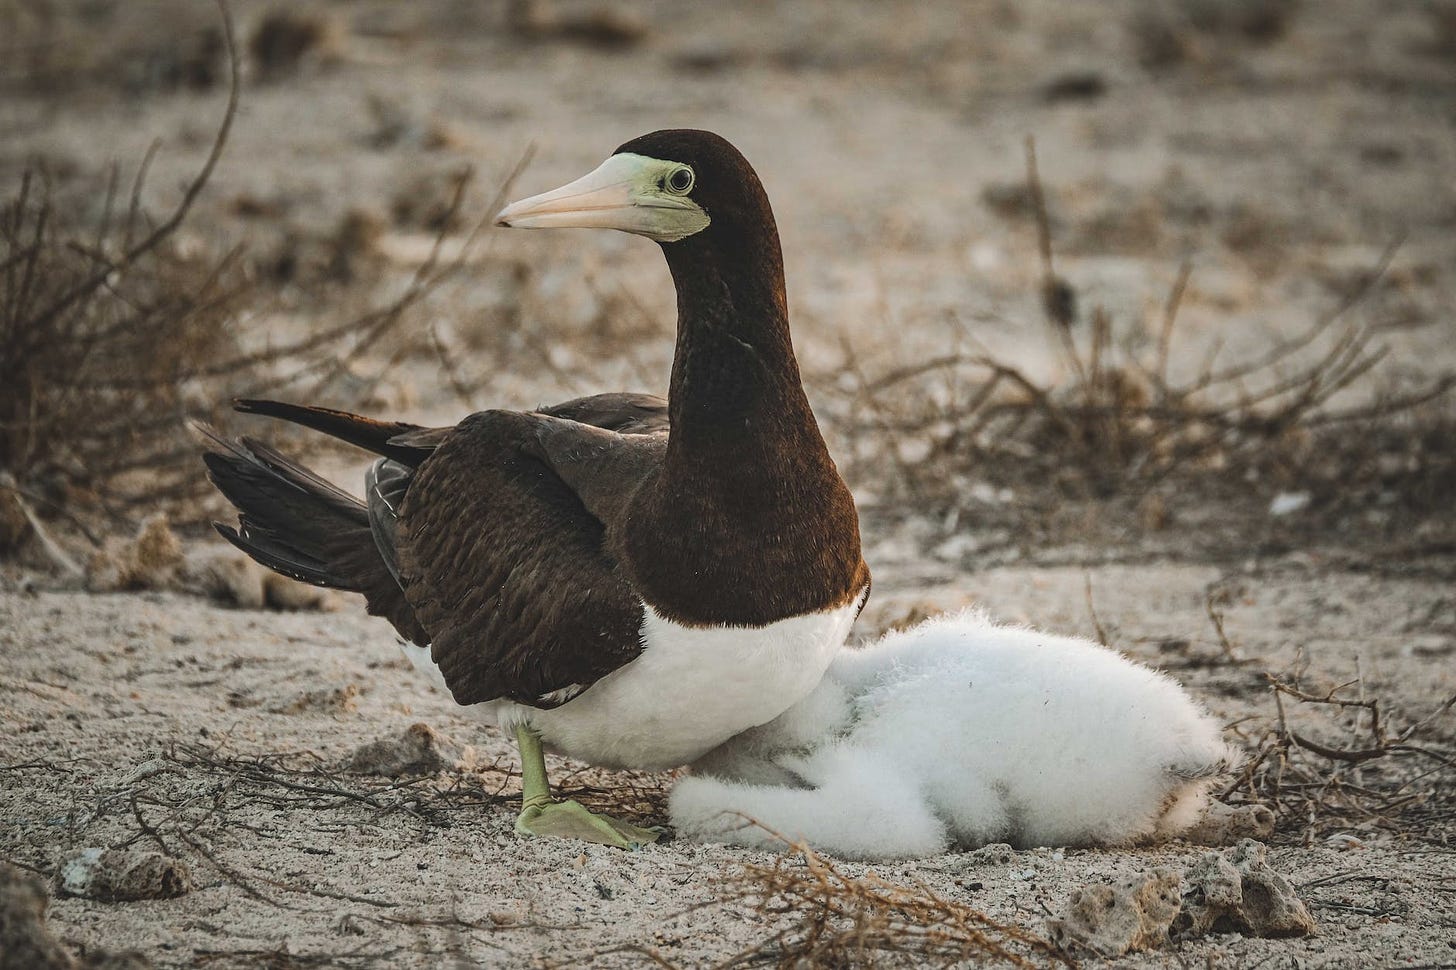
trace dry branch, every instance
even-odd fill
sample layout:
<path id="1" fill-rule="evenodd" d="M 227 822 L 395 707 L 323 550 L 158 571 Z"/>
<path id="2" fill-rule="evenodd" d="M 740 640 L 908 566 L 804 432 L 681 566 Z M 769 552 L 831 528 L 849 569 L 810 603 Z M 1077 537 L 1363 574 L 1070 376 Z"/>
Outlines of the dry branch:
<path id="1" fill-rule="evenodd" d="M 1317 693 L 1304 690 L 1297 681 L 1267 675 L 1275 705 L 1275 718 L 1255 744 L 1255 754 L 1222 795 L 1229 802 L 1259 802 L 1275 810 L 1280 832 L 1309 844 L 1335 834 L 1382 832 L 1439 842 L 1449 837 L 1456 814 L 1456 749 L 1449 744 L 1450 732 L 1434 731 L 1430 742 L 1414 743 L 1429 727 L 1452 713 L 1456 695 L 1393 733 L 1382 699 L 1343 696 L 1358 680 Z M 1348 739 L 1342 742 L 1327 741 L 1291 727 L 1287 698 L 1307 717 L 1324 712 L 1361 715 L 1344 729 Z M 1337 724 L 1327 723 L 1321 734 L 1342 730 Z"/>
<path id="2" fill-rule="evenodd" d="M 192 210 L 220 158 L 237 111 L 240 85 L 231 17 L 225 3 L 219 2 L 223 39 L 231 62 L 228 102 L 206 158 L 170 214 L 150 229 L 140 206 L 141 190 L 156 146 L 147 152 L 133 184 L 127 213 L 117 222 L 116 168 L 111 169 L 102 213 L 92 234 L 82 241 L 83 228 L 72 226 L 73 214 L 90 203 L 86 198 L 59 199 L 45 173 L 33 168 L 23 174 L 17 195 L 0 207 L 0 463 L 24 493 L 44 495 L 43 508 L 67 508 L 93 499 L 112 509 L 126 502 L 121 481 L 131 469 L 156 461 L 170 446 L 153 431 L 160 417 L 174 429 L 183 407 L 189 368 L 196 360 L 228 353 L 233 338 L 226 324 L 244 291 L 231 255 L 211 266 L 200 265 L 171 245 L 175 232 Z"/>
<path id="3" fill-rule="evenodd" d="M 287 394 L 357 407 L 357 394 L 382 378 L 341 380 L 419 305 L 474 257 L 473 249 L 489 219 L 481 219 L 449 260 L 444 257 L 444 239 L 463 204 L 469 171 L 457 179 L 448 213 L 428 255 L 397 296 L 382 305 L 320 327 L 297 339 L 259 347 L 242 326 L 245 304 L 251 312 L 263 302 L 238 249 L 214 261 L 187 255 L 175 237 L 202 194 L 227 143 L 239 101 L 238 57 L 229 10 L 219 1 L 231 80 L 226 107 L 207 156 L 169 215 L 153 224 L 142 205 L 143 190 L 157 144 L 145 154 L 128 192 L 119 191 L 116 165 L 109 168 L 100 216 L 86 218 L 94 194 L 72 187 L 63 193 L 38 168 L 25 171 L 15 195 L 0 204 L 0 470 L 7 474 L 1 499 L 28 510 L 26 535 L 47 536 L 33 513 L 62 516 L 75 523 L 101 513 L 112 527 L 134 528 L 137 510 L 190 514 L 207 485 L 197 466 L 194 445 L 181 429 L 189 416 L 218 421 L 233 397 Z M 528 150 L 497 190 L 493 213 L 532 153 Z M 10 552 L 18 536 L 0 531 L 0 555 Z M 59 545 L 42 547 L 57 564 Z"/>
<path id="4" fill-rule="evenodd" d="M 915 511 L 958 521 L 977 482 L 1017 490 L 1024 511 L 1038 494 L 1057 500 L 1143 495 L 1172 483 L 1210 485 L 1232 494 L 1247 494 L 1249 481 L 1312 492 L 1317 507 L 1331 510 L 1368 508 L 1370 493 L 1392 493 L 1402 501 L 1379 500 L 1410 516 L 1441 515 L 1441 491 L 1456 484 L 1456 461 L 1449 446 L 1456 437 L 1456 411 L 1450 405 L 1456 374 L 1439 375 L 1414 386 L 1365 391 L 1387 354 L 1365 327 L 1344 321 L 1386 272 L 1397 251 L 1393 243 L 1333 306 L 1296 334 L 1241 362 L 1219 367 L 1214 351 L 1193 375 L 1177 379 L 1168 373 L 1180 310 L 1193 270 L 1182 264 L 1164 300 L 1160 328 L 1150 349 L 1120 338 L 1116 321 L 1096 307 L 1079 331 L 1068 308 L 1073 300 L 1046 296 L 1069 285 L 1058 277 L 1033 142 L 1027 141 L 1027 177 L 1051 341 L 1065 377 L 1042 382 L 1017 362 L 985 351 L 960 351 L 880 369 L 868 366 L 844 343 L 841 363 L 819 387 L 831 405 L 823 410 L 849 453 L 849 469 L 863 469 L 875 490 L 912 497 Z M 1363 403 L 1342 404 L 1347 392 L 1365 395 Z"/>
<path id="5" fill-rule="evenodd" d="M 720 965 L 725 967 L 769 963 L 782 968 L 886 966 L 998 966 L 1031 967 L 1074 964 L 1048 941 L 1023 929 L 995 921 L 974 908 L 941 896 L 925 885 L 903 886 L 884 880 L 870 870 L 857 878 L 803 844 L 794 844 L 770 864 L 747 863 L 740 874 L 722 883 L 720 904 L 749 905 L 777 930 L 765 939 Z"/>

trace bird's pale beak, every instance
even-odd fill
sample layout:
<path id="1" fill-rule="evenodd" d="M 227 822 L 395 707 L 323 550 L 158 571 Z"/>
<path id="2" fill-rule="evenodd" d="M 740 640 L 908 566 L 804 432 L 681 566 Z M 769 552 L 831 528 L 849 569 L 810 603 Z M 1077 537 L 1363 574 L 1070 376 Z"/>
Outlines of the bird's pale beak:
<path id="1" fill-rule="evenodd" d="M 625 152 L 610 157 L 594 171 L 562 187 L 512 203 L 495 216 L 497 226 L 520 228 L 610 228 L 646 236 L 661 241 L 674 241 L 704 228 L 709 221 L 705 212 L 689 198 L 666 193 L 660 183 L 661 173 L 675 164 Z"/>
<path id="2" fill-rule="evenodd" d="M 624 228 L 633 207 L 632 190 L 636 181 L 635 167 L 630 162 L 630 156 L 613 156 L 592 172 L 559 188 L 512 203 L 497 214 L 496 225 L 519 228 Z"/>

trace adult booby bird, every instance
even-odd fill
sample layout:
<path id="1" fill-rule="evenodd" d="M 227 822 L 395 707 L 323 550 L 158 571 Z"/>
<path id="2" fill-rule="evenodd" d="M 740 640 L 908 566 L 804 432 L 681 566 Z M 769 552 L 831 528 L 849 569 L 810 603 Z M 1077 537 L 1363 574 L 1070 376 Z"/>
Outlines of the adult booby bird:
<path id="1" fill-rule="evenodd" d="M 454 696 L 517 736 L 523 764 L 523 808 L 515 827 L 523 834 L 575 837 L 626 847 L 658 834 L 551 799 L 542 752 L 544 746 L 601 766 L 662 768 L 686 764 L 746 728 L 767 722 L 812 690 L 844 640 L 869 588 L 853 501 L 826 449 L 805 395 L 791 344 L 778 236 L 767 197 L 754 171 L 730 143 L 708 132 L 668 129 L 625 143 L 590 175 L 511 205 L 497 216 L 501 226 L 614 228 L 659 242 L 677 288 L 678 330 L 668 397 L 607 393 L 529 412 L 485 410 L 447 429 L 382 422 L 334 410 L 264 401 L 239 401 L 237 409 L 303 424 L 375 452 L 363 503 L 259 442 L 211 437 L 209 477 L 240 511 L 240 525 L 218 531 L 260 563 L 303 582 L 364 593 L 369 611 L 392 622 L 412 659 Z"/>

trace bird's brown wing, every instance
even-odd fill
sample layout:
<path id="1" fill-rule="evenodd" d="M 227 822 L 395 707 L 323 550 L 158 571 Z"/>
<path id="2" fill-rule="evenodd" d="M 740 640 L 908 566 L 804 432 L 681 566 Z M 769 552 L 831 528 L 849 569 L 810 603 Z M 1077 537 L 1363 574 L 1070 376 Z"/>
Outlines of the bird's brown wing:
<path id="1" fill-rule="evenodd" d="M 602 394 L 579 398 L 553 406 L 537 409 L 539 413 L 572 421 L 623 434 L 652 434 L 668 431 L 668 402 L 666 398 L 652 394 L 619 392 Z"/>
<path id="2" fill-rule="evenodd" d="M 612 536 L 632 494 L 662 464 L 666 434 L 622 434 L 594 425 L 597 421 L 638 428 L 659 419 L 646 395 L 603 395 L 547 410 L 594 419 L 592 425 L 546 412 L 482 411 L 431 441 L 435 452 L 416 469 L 399 505 L 394 537 L 400 582 L 413 611 L 429 634 L 432 656 L 457 702 L 465 705 L 503 697 L 540 708 L 558 705 L 640 654 L 643 607 L 612 553 Z"/>

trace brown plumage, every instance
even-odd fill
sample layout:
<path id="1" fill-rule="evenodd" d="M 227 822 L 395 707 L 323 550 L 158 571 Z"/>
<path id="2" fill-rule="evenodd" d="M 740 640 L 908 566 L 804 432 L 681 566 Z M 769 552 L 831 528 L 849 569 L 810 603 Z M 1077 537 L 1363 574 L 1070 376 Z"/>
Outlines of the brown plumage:
<path id="1" fill-rule="evenodd" d="M 679 326 L 668 401 L 646 394 L 600 394 L 529 412 L 484 411 L 450 428 L 427 428 L 277 402 L 240 401 L 239 409 L 303 424 L 378 453 L 362 503 L 256 442 L 215 442 L 206 458 L 212 479 L 241 512 L 239 530 L 218 527 L 224 536 L 266 565 L 306 581 L 364 592 L 371 613 L 385 616 L 409 642 L 425 645 L 457 702 L 465 705 L 504 698 L 540 710 L 559 706 L 640 655 L 645 606 L 684 628 L 755 627 L 852 603 L 868 585 L 853 501 L 830 458 L 803 391 L 789 336 L 778 236 L 766 196 L 751 168 L 727 142 L 709 133 L 672 131 L 643 136 L 617 151 L 689 164 L 697 174 L 691 198 L 712 220 L 701 232 L 662 245 L 678 292 Z"/>

